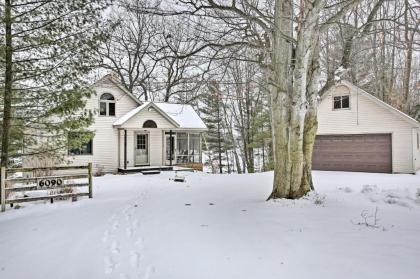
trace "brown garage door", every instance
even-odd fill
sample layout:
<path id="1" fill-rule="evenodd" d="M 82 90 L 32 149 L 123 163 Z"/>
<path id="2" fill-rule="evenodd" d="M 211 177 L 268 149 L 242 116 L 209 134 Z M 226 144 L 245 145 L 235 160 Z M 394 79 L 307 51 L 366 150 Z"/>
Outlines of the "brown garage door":
<path id="1" fill-rule="evenodd" d="M 362 134 L 358 135 L 317 135 L 313 155 L 313 170 L 342 171 L 376 172 L 385 173 L 392 173 L 392 145 L 391 134 Z"/>

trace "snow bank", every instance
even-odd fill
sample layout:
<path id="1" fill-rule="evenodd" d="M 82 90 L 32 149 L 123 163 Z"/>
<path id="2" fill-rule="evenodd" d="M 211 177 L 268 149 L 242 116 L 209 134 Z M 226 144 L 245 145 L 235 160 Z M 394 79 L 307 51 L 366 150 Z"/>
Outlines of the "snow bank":
<path id="1" fill-rule="evenodd" d="M 0 214 L 0 278 L 94 278 L 186 279 L 279 278 L 417 278 L 420 273 L 420 203 L 420 176 L 329 172 L 314 172 L 315 192 L 300 200 L 287 200 L 265 201 L 271 190 L 272 173 L 237 175 L 214 175 L 199 173 L 183 173 L 186 183 L 173 182 L 174 172 L 166 172 L 156 176 L 130 175 L 108 175 L 94 179 L 94 200 L 82 199 L 75 203 L 64 201 L 51 204 L 23 204 L 23 208 Z M 370 224 L 376 221 L 377 226 L 365 226 L 365 220 Z M 376 210 L 378 215 L 373 219 Z"/>

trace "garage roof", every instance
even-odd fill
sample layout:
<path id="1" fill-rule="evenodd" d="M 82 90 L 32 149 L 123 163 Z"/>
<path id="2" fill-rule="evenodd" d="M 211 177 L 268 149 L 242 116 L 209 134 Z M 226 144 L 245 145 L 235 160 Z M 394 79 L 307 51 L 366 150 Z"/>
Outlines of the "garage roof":
<path id="1" fill-rule="evenodd" d="M 420 127 L 420 123 L 416 120 L 403 112 L 386 103 L 365 91 L 359 87 L 350 82 L 346 80 L 341 80 L 336 86 L 340 85 L 344 85 L 350 88 L 350 90 L 357 92 L 365 96 L 377 104 L 387 109 L 407 122 L 414 126 L 418 128 Z M 324 94 L 325 97 L 328 94 Z"/>

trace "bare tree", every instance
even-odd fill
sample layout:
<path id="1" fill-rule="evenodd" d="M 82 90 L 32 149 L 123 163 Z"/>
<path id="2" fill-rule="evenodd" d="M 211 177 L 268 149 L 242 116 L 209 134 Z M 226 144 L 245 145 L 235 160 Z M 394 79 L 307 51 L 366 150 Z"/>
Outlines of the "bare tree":
<path id="1" fill-rule="evenodd" d="M 154 15 L 147 15 L 140 12 L 142 7 L 147 3 L 147 0 L 119 0 L 114 5 L 112 13 L 109 20 L 112 22 L 107 40 L 103 46 L 98 50 L 103 58 L 102 68 L 109 70 L 117 74 L 122 85 L 129 91 L 146 100 L 149 99 L 150 82 L 153 77 L 154 71 L 158 63 L 156 56 L 161 49 L 160 38 L 160 26 Z"/>

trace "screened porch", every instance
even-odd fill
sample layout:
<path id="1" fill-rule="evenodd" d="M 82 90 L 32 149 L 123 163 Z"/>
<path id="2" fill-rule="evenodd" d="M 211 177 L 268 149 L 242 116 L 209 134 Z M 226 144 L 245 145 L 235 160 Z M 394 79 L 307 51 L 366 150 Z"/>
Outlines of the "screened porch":
<path id="1" fill-rule="evenodd" d="M 201 164 L 202 160 L 201 155 L 201 133 L 196 132 L 176 131 L 165 131 L 165 155 L 166 165 L 182 165 Z"/>

